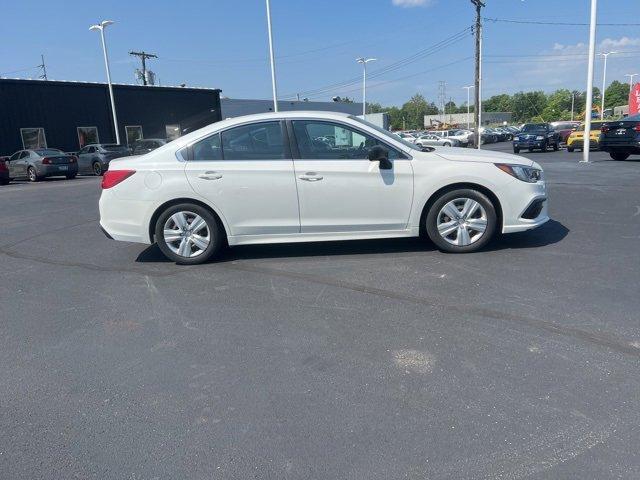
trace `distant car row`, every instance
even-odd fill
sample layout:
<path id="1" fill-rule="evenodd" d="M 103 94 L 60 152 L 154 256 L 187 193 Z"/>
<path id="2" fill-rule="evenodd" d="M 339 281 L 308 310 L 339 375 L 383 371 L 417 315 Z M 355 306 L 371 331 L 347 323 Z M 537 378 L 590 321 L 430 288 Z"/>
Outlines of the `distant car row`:
<path id="1" fill-rule="evenodd" d="M 449 129 L 445 130 L 407 131 L 394 132 L 394 133 L 404 140 L 422 146 L 466 147 L 474 144 L 474 131 L 466 129 Z M 494 128 L 484 127 L 480 127 L 481 143 L 493 143 L 511 140 L 519 131 L 518 127 L 508 126 Z"/>
<path id="2" fill-rule="evenodd" d="M 0 184 L 7 184 L 13 179 L 27 179 L 33 183 L 48 177 L 63 176 L 70 180 L 81 174 L 102 175 L 108 168 L 109 162 L 113 159 L 133 155 L 141 155 L 149 152 L 167 143 L 165 139 L 143 139 L 135 142 L 131 147 L 115 144 L 95 144 L 87 145 L 77 152 L 67 152 L 54 148 L 27 149 L 18 151 L 8 157 L 0 157 Z"/>

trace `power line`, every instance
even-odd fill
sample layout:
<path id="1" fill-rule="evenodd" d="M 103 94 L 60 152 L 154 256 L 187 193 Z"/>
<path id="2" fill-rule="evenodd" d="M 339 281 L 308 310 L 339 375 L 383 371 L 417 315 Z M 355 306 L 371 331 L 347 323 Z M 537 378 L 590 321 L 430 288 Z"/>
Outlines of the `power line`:
<path id="1" fill-rule="evenodd" d="M 370 78 L 376 78 L 399 69 L 433 54 L 451 45 L 460 41 L 466 37 L 471 30 L 471 27 L 468 27 L 463 30 L 439 42 L 387 66 L 371 72 L 368 76 Z M 281 98 L 295 98 L 297 94 L 308 96 L 316 96 L 317 94 L 329 92 L 344 87 L 353 85 L 360 82 L 360 77 L 355 77 L 348 80 L 328 85 L 314 89 L 285 95 Z"/>
<path id="2" fill-rule="evenodd" d="M 571 26 L 588 26 L 590 23 L 562 22 L 532 21 L 530 20 L 504 19 L 498 18 L 484 17 L 484 20 L 489 22 L 496 23 L 528 24 L 539 25 Z M 597 26 L 640 26 L 640 23 L 598 23 Z"/>
<path id="3" fill-rule="evenodd" d="M 29 71 L 40 68 L 40 66 L 36 66 L 32 67 L 29 67 L 27 68 L 10 71 L 4 72 L 0 72 L 0 76 L 6 75 L 8 74 L 19 73 L 27 71 Z"/>
<path id="4" fill-rule="evenodd" d="M 157 58 L 157 55 L 144 52 L 144 51 L 139 52 L 133 51 L 128 52 L 130 55 L 139 57 L 141 59 L 142 67 L 142 75 L 143 85 L 147 86 L 148 82 L 147 77 L 146 63 L 146 59 Z"/>

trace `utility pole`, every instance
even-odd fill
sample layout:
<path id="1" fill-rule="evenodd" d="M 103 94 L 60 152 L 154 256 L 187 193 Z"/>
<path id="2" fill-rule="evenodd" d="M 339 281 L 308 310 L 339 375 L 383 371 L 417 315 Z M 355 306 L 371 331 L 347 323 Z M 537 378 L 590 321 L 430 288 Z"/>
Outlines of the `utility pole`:
<path id="1" fill-rule="evenodd" d="M 574 112 L 575 100 L 575 96 L 576 92 L 574 90 L 572 93 L 571 114 L 571 121 L 575 120 L 574 119 Z"/>
<path id="2" fill-rule="evenodd" d="M 45 62 L 44 57 L 41 53 L 41 59 L 42 63 L 40 65 L 36 66 L 42 70 L 42 75 L 39 76 L 39 78 L 46 80 L 47 80 L 47 75 Z"/>
<path id="3" fill-rule="evenodd" d="M 635 73 L 633 74 L 625 74 L 626 77 L 629 77 L 629 86 L 630 90 L 629 91 L 629 95 L 631 95 L 631 93 L 633 90 L 633 78 L 639 74 Z"/>
<path id="4" fill-rule="evenodd" d="M 146 59 L 157 58 L 157 55 L 144 52 L 145 51 L 138 52 L 134 51 L 130 51 L 129 54 L 133 56 L 139 57 L 141 59 L 142 67 L 142 75 L 143 85 L 148 85 L 147 79 L 146 68 Z"/>
<path id="5" fill-rule="evenodd" d="M 586 140 L 591 130 L 593 91 L 593 75 L 595 56 L 596 27 L 597 23 L 597 0 L 591 0 L 590 25 L 589 48 L 588 62 L 587 83 L 585 115 L 585 124 L 584 131 Z M 583 148 L 583 163 L 589 163 L 589 158 L 590 148 Z"/>
<path id="6" fill-rule="evenodd" d="M 481 10 L 485 5 L 482 0 L 471 0 L 471 3 L 476 7 L 476 19 L 474 31 L 475 35 L 475 92 L 474 90 L 475 98 L 474 117 L 475 129 L 475 141 L 477 150 L 481 148 L 481 137 L 480 133 L 481 119 L 481 67 L 482 33 Z"/>
<path id="7" fill-rule="evenodd" d="M 438 82 L 438 105 L 440 113 L 440 118 L 441 124 L 445 123 L 446 121 L 445 102 L 446 104 L 446 82 L 442 80 Z"/>

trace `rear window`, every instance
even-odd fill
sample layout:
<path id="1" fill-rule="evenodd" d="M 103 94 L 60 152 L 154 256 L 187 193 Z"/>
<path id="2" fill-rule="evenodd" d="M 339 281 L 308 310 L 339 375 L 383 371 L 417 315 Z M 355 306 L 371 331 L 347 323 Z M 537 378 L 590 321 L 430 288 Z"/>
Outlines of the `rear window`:
<path id="1" fill-rule="evenodd" d="M 122 145 L 102 145 L 101 148 L 106 151 L 113 152 L 125 152 L 128 150 L 126 146 Z"/>
<path id="2" fill-rule="evenodd" d="M 626 120 L 633 121 L 640 121 L 640 114 L 636 114 L 636 115 L 625 117 L 627 118 L 621 119 L 626 121 L 628 121 Z"/>
<path id="3" fill-rule="evenodd" d="M 33 151 L 37 153 L 37 154 L 41 156 L 54 155 L 62 155 L 65 153 L 57 149 L 38 149 Z"/>

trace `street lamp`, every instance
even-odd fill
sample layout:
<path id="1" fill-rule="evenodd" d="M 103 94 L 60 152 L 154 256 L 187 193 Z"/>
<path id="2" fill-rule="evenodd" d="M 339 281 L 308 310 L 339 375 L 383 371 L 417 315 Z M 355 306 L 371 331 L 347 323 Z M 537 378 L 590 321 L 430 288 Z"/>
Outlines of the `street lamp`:
<path id="1" fill-rule="evenodd" d="M 576 93 L 579 97 L 580 93 L 581 92 L 576 92 L 574 91 L 570 94 L 572 95 L 571 112 L 571 121 L 574 121 L 574 115 L 575 99 Z"/>
<path id="2" fill-rule="evenodd" d="M 633 78 L 639 74 L 635 73 L 633 74 L 625 74 L 626 77 L 629 77 L 630 92 L 630 94 L 633 89 Z"/>
<path id="3" fill-rule="evenodd" d="M 107 49 L 105 41 L 104 30 L 107 26 L 112 25 L 114 22 L 110 20 L 105 20 L 98 24 L 90 26 L 89 30 L 99 30 L 100 32 L 103 50 L 108 86 L 115 132 L 116 143 L 120 144 L 119 130 L 118 125 L 115 105 L 112 85 L 111 80 Z"/>
<path id="4" fill-rule="evenodd" d="M 609 55 L 617 53 L 617 52 L 612 51 L 604 53 L 600 53 L 599 55 L 604 57 L 603 81 L 602 86 L 602 90 L 601 97 L 602 95 L 601 104 L 601 120 L 605 119 L 604 118 L 605 100 L 606 71 L 607 69 L 607 59 Z"/>
<path id="5" fill-rule="evenodd" d="M 268 34 L 269 44 L 270 58 L 271 72 L 272 88 L 273 102 L 274 104 L 273 111 L 278 113 L 277 96 L 276 76 L 275 65 L 275 60 L 273 44 L 272 29 L 271 19 L 270 4 L 270 0 L 266 0 L 267 23 L 268 27 Z"/>
<path id="6" fill-rule="evenodd" d="M 356 59 L 357 63 L 363 64 L 363 117 L 366 117 L 366 67 L 367 63 L 378 60 L 375 58 L 369 58 L 361 57 Z"/>
<path id="7" fill-rule="evenodd" d="M 467 130 L 471 129 L 470 128 L 470 89 L 474 88 L 476 86 L 472 85 L 468 86 L 461 87 L 467 90 Z"/>

